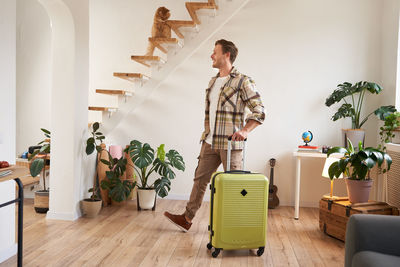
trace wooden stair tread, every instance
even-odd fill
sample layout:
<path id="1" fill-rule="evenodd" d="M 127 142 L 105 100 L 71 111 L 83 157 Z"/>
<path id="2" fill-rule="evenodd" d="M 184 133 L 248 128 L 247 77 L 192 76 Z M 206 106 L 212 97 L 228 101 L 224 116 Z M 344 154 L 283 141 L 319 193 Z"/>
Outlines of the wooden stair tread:
<path id="1" fill-rule="evenodd" d="M 152 66 L 148 63 L 151 62 L 165 63 L 165 62 L 161 57 L 157 56 L 141 56 L 133 55 L 135 56 L 131 56 L 131 59 L 146 66 L 146 67 L 150 67 Z"/>
<path id="2" fill-rule="evenodd" d="M 119 90 L 103 89 L 96 89 L 96 93 L 108 94 L 113 95 L 124 95 L 129 92 L 125 90 Z"/>
<path id="3" fill-rule="evenodd" d="M 182 27 L 196 27 L 197 24 L 194 21 L 190 20 L 167 20 L 166 22 L 169 27 L 174 31 L 179 38 L 183 39 L 184 37 L 184 35 L 180 32 L 179 28 Z"/>
<path id="4" fill-rule="evenodd" d="M 114 72 L 113 76 L 114 75 L 116 77 L 124 77 L 137 78 L 141 78 L 148 77 L 141 73 L 128 73 Z"/>
<path id="5" fill-rule="evenodd" d="M 88 109 L 94 111 L 108 111 L 115 110 L 118 108 L 108 107 L 103 107 L 89 106 Z"/>
<path id="6" fill-rule="evenodd" d="M 154 41 L 164 43 L 178 43 L 178 39 L 176 38 L 171 38 L 155 37 L 149 37 L 149 41 Z"/>
<path id="7" fill-rule="evenodd" d="M 196 10 L 201 9 L 218 9 L 218 7 L 215 2 L 214 0 L 210 0 L 207 2 L 186 2 L 185 4 L 187 11 L 188 9 L 189 14 L 193 21 L 197 24 L 201 24 L 201 22 L 198 18 L 196 12 Z"/>
<path id="8" fill-rule="evenodd" d="M 148 38 L 149 42 L 151 42 L 159 49 L 163 52 L 167 54 L 168 53 L 167 49 L 162 46 L 161 44 L 174 44 L 178 45 L 182 47 L 182 45 L 177 38 L 165 38 L 159 37 L 153 38 L 155 37 L 150 37 Z"/>
<path id="9" fill-rule="evenodd" d="M 167 20 L 166 23 L 170 25 L 175 25 L 173 26 L 181 27 L 185 26 L 186 27 L 195 27 L 196 25 L 197 24 L 192 21 L 188 20 Z"/>

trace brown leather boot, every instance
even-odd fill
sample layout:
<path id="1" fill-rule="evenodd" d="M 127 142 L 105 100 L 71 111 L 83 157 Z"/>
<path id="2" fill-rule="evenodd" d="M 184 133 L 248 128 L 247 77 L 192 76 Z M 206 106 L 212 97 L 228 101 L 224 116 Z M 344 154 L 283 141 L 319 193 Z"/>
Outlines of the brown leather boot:
<path id="1" fill-rule="evenodd" d="M 164 212 L 164 216 L 180 229 L 185 232 L 187 232 L 190 228 L 192 224 L 193 223 L 188 222 L 186 219 L 184 214 L 180 215 L 175 215 L 168 212 Z"/>

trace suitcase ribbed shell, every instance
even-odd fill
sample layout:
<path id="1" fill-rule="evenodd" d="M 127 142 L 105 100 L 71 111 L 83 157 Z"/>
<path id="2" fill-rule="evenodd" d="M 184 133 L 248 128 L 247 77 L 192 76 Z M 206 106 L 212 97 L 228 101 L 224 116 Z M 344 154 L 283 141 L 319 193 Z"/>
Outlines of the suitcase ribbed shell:
<path id="1" fill-rule="evenodd" d="M 213 247 L 226 250 L 233 249 L 253 249 L 265 246 L 266 240 L 267 211 L 268 203 L 268 180 L 263 174 L 247 173 L 221 173 L 213 173 L 211 186 L 212 194 L 212 201 L 210 215 L 210 220 L 212 217 L 212 227 L 210 233 L 211 243 Z"/>

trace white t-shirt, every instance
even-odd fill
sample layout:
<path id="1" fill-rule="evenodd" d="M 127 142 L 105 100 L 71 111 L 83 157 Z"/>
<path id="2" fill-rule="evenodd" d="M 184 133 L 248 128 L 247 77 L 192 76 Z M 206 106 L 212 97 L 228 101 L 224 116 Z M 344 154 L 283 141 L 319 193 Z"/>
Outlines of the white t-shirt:
<path id="1" fill-rule="evenodd" d="M 209 112 L 210 132 L 207 136 L 205 140 L 208 144 L 212 144 L 212 139 L 214 132 L 215 124 L 216 112 L 218 104 L 219 96 L 221 91 L 221 87 L 224 86 L 229 76 L 230 75 L 222 77 L 218 77 L 214 83 L 213 87 L 210 90 L 209 99 L 210 103 Z"/>

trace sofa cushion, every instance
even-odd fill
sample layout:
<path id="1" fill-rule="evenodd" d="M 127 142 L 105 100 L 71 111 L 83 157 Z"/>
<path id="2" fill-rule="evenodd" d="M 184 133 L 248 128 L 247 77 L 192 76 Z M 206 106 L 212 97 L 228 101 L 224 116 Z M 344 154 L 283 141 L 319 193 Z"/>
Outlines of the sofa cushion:
<path id="1" fill-rule="evenodd" d="M 400 257 L 371 251 L 360 251 L 353 256 L 352 263 L 352 267 L 379 267 L 383 266 L 388 267 L 396 267 L 400 266 Z"/>

